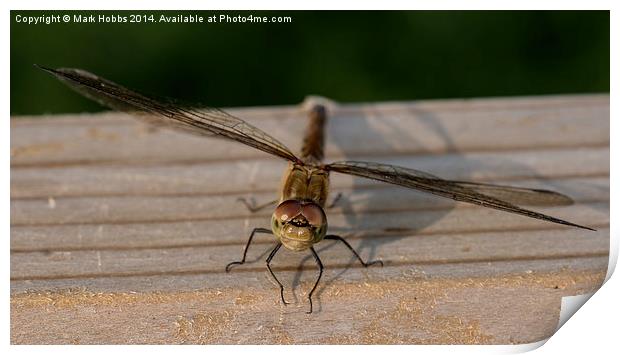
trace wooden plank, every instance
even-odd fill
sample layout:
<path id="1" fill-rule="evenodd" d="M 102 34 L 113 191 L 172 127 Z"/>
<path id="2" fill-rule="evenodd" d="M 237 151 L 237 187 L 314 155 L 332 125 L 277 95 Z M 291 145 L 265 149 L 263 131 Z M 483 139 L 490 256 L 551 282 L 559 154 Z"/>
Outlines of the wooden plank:
<path id="1" fill-rule="evenodd" d="M 100 166 L 76 166 L 49 168 L 13 168 L 11 176 L 11 198 L 41 198 L 69 196 L 141 195 L 202 194 L 236 194 L 268 191 L 275 193 L 286 164 L 275 159 L 260 160 L 245 160 L 232 162 L 212 162 L 201 164 L 184 165 L 166 164 L 154 166 L 130 166 L 122 165 Z M 609 176 L 609 148 L 576 148 L 560 150 L 538 150 L 535 156 L 530 152 L 448 154 L 439 158 L 432 156 L 396 157 L 383 157 L 382 162 L 411 167 L 451 179 L 501 182 L 503 180 L 510 180 L 540 177 L 553 178 L 587 176 Z M 335 189 L 376 185 L 380 183 L 334 173 L 330 182 Z M 359 156 L 350 159 L 378 161 L 376 158 Z"/>
<path id="2" fill-rule="evenodd" d="M 263 289 L 276 300 L 278 287 L 270 277 L 263 263 L 268 246 L 263 245 L 252 251 L 254 258 L 248 258 L 248 264 L 237 268 L 234 272 L 224 273 L 221 266 L 212 273 L 207 273 L 199 270 L 148 274 L 105 275 L 75 278 L 19 279 L 10 280 L 12 296 L 23 293 L 61 293 L 65 290 L 81 289 L 99 293 L 146 293 L 175 294 L 181 291 L 203 291 L 234 288 L 238 290 Z M 602 273 L 607 268 L 608 258 L 604 256 L 588 255 L 549 258 L 511 259 L 501 260 L 467 261 L 459 260 L 451 261 L 418 262 L 408 265 L 395 263 L 391 266 L 377 267 L 366 269 L 359 268 L 346 254 L 342 253 L 329 260 L 330 265 L 325 271 L 326 280 L 330 280 L 329 285 L 322 286 L 318 292 L 327 286 L 334 287 L 346 282 L 363 282 L 370 283 L 404 277 L 413 282 L 424 279 L 438 279 L 499 278 L 509 275 L 518 275 L 545 274 L 562 271 Z M 287 294 L 307 294 L 308 288 L 299 288 L 299 278 L 312 281 L 315 275 L 313 265 L 303 256 L 287 256 L 279 261 L 281 266 L 291 261 L 301 268 L 293 270 L 283 266 L 277 269 L 278 277 L 287 282 Z M 358 308 L 368 308 L 371 304 L 360 298 L 357 302 Z M 238 259 L 243 247 L 238 247 L 230 257 Z M 336 303 L 330 311 L 338 312 L 338 300 L 323 300 Z M 575 281 L 575 287 L 594 287 L 595 283 L 578 285 Z M 303 307 L 305 300 L 299 298 L 297 306 Z M 262 257 L 256 260 L 256 255 L 262 253 Z"/>
<path id="3" fill-rule="evenodd" d="M 540 148 L 583 147 L 589 146 L 606 147 L 609 141 L 609 99 L 604 94 L 551 100 L 546 105 L 542 99 L 515 99 L 512 105 L 501 106 L 507 100 L 487 99 L 476 105 L 473 100 L 440 102 L 429 105 L 422 103 L 405 103 L 358 105 L 347 107 L 331 105 L 328 126 L 326 156 L 335 159 L 365 155 L 380 157 L 397 153 L 404 155 L 472 151 L 493 151 Z M 12 121 L 11 160 L 12 167 L 51 165 L 76 165 L 105 163 L 152 164 L 164 162 L 195 162 L 242 159 L 264 157 L 265 154 L 231 142 L 208 140 L 165 130 L 152 130 L 129 118 L 120 119 L 118 114 L 107 114 L 68 118 L 63 125 L 63 119 L 43 120 Z M 299 106 L 250 110 L 230 111 L 271 134 L 296 152 L 300 146 L 300 140 L 306 121 L 305 111 Z M 481 132 L 494 132 L 481 138 Z"/>
<path id="4" fill-rule="evenodd" d="M 267 222 L 272 211 L 267 208 L 252 215 L 244 206 L 237 201 L 235 196 L 223 195 L 199 196 L 172 196 L 143 196 L 139 198 L 131 196 L 77 197 L 53 199 L 28 199 L 11 201 L 11 221 L 13 226 L 52 224 L 82 224 L 183 221 L 214 219 L 241 219 L 245 217 L 265 216 Z M 340 210 L 345 209 L 350 213 L 359 214 L 363 212 L 384 211 L 432 210 L 439 208 L 450 208 L 456 204 L 452 201 L 443 199 L 427 194 L 390 187 L 378 189 L 341 190 L 346 198 L 340 204 Z M 608 189 L 604 186 L 604 182 L 599 180 L 599 185 L 592 184 L 580 186 L 565 186 L 566 190 L 571 192 L 580 201 L 595 201 L 608 200 Z M 273 193 L 254 194 L 259 201 L 271 201 L 278 195 Z M 564 180 L 570 183 L 585 180 Z M 553 187 L 561 187 L 557 182 Z M 373 207 L 364 208 L 369 205 Z M 582 193 L 577 192 L 581 189 Z"/>
<path id="5" fill-rule="evenodd" d="M 557 324 L 561 296 L 590 292 L 596 289 L 604 277 L 604 272 L 572 270 L 547 273 L 534 272 L 490 278 L 426 278 L 420 275 L 382 280 L 375 278 L 375 272 L 352 282 L 327 282 L 320 292 L 316 314 L 306 315 L 307 306 L 300 295 L 298 303 L 287 306 L 280 305 L 275 286 L 243 288 L 229 286 L 225 288 L 206 287 L 201 290 L 170 293 L 113 293 L 76 289 L 57 292 L 29 292 L 12 295 L 11 334 L 13 343 L 118 344 L 222 343 L 227 344 L 345 344 L 349 343 L 364 344 L 501 344 L 534 342 L 552 335 Z M 327 270 L 326 280 L 339 279 L 338 270 Z M 41 313 L 45 315 L 46 328 L 41 328 Z M 389 272 L 392 268 L 382 268 L 381 272 Z M 308 290 L 307 282 L 299 286 Z M 505 265 L 492 265 L 501 268 Z"/>
<path id="6" fill-rule="evenodd" d="M 465 233 L 441 234 L 425 237 L 417 235 L 389 236 L 351 240 L 362 255 L 370 253 L 372 258 L 381 257 L 387 265 L 405 265 L 415 263 L 470 262 L 484 260 L 539 259 L 547 257 L 592 256 L 608 255 L 608 228 L 603 228 L 596 232 L 590 233 L 577 230 L 557 230 L 522 232 Z M 10 260 L 14 265 L 11 277 L 15 280 L 98 277 L 103 276 L 147 275 L 169 273 L 199 272 L 212 273 L 221 272 L 226 263 L 239 259 L 242 249 L 241 245 L 212 245 L 169 248 L 93 249 L 54 252 L 40 251 L 13 253 Z M 343 248 L 333 246 L 333 242 L 324 241 L 320 244 L 319 251 L 328 268 L 334 263 L 340 264 L 351 261 Z M 287 252 L 278 255 L 274 265 L 281 268 L 295 270 L 300 254 Z M 260 238 L 263 243 L 257 243 L 249 257 L 253 260 L 266 252 L 274 243 L 272 236 Z"/>
<path id="7" fill-rule="evenodd" d="M 609 103 L 608 95 L 575 95 L 554 97 L 459 100 L 342 105 L 331 102 L 327 153 L 330 158 L 380 161 L 413 167 L 446 177 L 551 189 L 571 195 L 576 203 L 567 207 L 535 206 L 536 210 L 599 229 L 593 233 L 450 201 L 375 182 L 333 174 L 332 188 L 346 197 L 328 213 L 331 231 L 345 236 L 364 258 L 382 258 L 386 267 L 361 268 L 343 246 L 326 241 L 316 246 L 327 269 L 316 296 L 317 313 L 306 315 L 307 293 L 317 273 L 311 255 L 283 252 L 273 262 L 275 271 L 286 286 L 286 297 L 295 304 L 280 306 L 276 286 L 265 271 L 263 260 L 274 242 L 272 236 L 258 235 L 248 255 L 249 262 L 227 274 L 223 269 L 228 262 L 238 259 L 251 228 L 269 225 L 269 209 L 251 214 L 236 201 L 237 196 L 253 196 L 259 201 L 272 200 L 285 163 L 235 144 L 147 128 L 119 114 L 76 115 L 46 119 L 20 118 L 11 122 L 11 342 L 18 344 L 47 343 L 336 343 L 526 343 L 549 337 L 557 325 L 561 297 L 595 291 L 604 280 L 609 250 Z M 295 150 L 304 125 L 303 106 L 236 109 L 234 113 L 267 130 Z"/>
<path id="8" fill-rule="evenodd" d="M 49 201 L 13 201 L 12 217 L 23 225 L 13 225 L 11 247 L 13 251 L 91 248 L 136 247 L 143 245 L 155 247 L 217 243 L 243 243 L 249 230 L 255 226 L 267 226 L 271 211 L 267 208 L 251 215 L 232 198 L 226 196 L 186 197 L 150 197 L 145 205 L 134 198 L 103 198 L 56 200 L 54 209 L 62 210 L 56 215 L 64 219 L 48 218 Z M 471 219 L 494 215 L 503 223 L 530 223 L 529 227 L 555 227 L 544 222 L 531 220 L 494 211 L 483 211 L 474 206 L 458 204 L 421 193 L 403 193 L 401 188 L 385 187 L 381 189 L 342 190 L 344 196 L 338 206 L 328 211 L 329 215 L 330 230 L 347 233 L 366 230 L 370 227 L 376 231 L 382 228 L 395 228 L 392 223 L 424 233 L 430 234 L 449 231 L 478 230 L 488 230 L 498 226 L 494 218 L 469 226 L 463 226 L 450 218 L 451 209 L 460 208 L 456 218 L 464 219 L 463 209 L 467 209 Z M 558 191 L 568 191 L 578 201 L 592 201 L 591 207 L 569 206 L 556 209 L 557 215 L 567 218 L 571 217 L 595 224 L 604 224 L 608 222 L 607 210 L 608 184 L 606 178 L 562 181 L 553 185 Z M 268 201 L 272 194 L 257 194 L 257 200 Z M 77 213 L 81 210 L 98 211 L 102 213 Z M 98 209 L 98 205 L 114 206 L 106 210 Z M 545 184 L 525 183 L 535 187 L 546 187 Z M 146 221 L 154 215 L 159 215 L 157 221 Z M 578 186 L 578 189 L 565 190 L 564 186 Z M 127 213 L 131 213 L 131 219 L 126 219 Z M 436 223 L 427 223 L 436 219 Z"/>

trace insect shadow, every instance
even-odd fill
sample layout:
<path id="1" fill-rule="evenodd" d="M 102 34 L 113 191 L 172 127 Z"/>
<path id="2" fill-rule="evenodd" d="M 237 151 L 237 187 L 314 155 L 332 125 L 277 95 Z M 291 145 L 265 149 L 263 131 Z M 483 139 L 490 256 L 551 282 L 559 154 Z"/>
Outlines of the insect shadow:
<path id="1" fill-rule="evenodd" d="M 423 230 L 436 223 L 441 223 L 442 218 L 456 206 L 456 202 L 450 201 L 447 206 L 444 198 L 438 196 L 435 201 L 443 200 L 439 209 L 432 201 L 429 207 L 433 212 L 419 211 L 420 203 L 429 204 L 425 193 L 383 184 L 370 185 L 367 179 L 354 177 L 351 189 L 352 195 L 343 194 L 335 210 L 327 211 L 328 218 L 339 212 L 344 219 L 344 226 L 330 224 L 328 234 L 338 234 L 349 241 L 366 262 L 377 259 L 380 250 L 384 265 L 390 266 L 389 245 L 405 238 L 414 238 Z M 530 167 L 512 160 L 499 160 L 472 157 L 460 148 L 449 131 L 435 114 L 420 108 L 412 107 L 407 110 L 408 116 L 426 131 L 432 134 L 441 141 L 441 148 L 432 150 L 427 148 L 424 142 L 416 137 L 416 132 L 405 130 L 378 109 L 368 107 L 363 110 L 364 118 L 355 118 L 356 132 L 364 132 L 369 136 L 373 135 L 373 143 L 368 145 L 372 151 L 364 151 L 358 146 L 356 154 L 348 154 L 351 150 L 350 140 L 340 138 L 347 136 L 346 131 L 350 126 L 352 117 L 346 111 L 330 110 L 327 128 L 327 142 L 338 146 L 345 155 L 343 160 L 369 160 L 381 162 L 393 156 L 399 147 L 399 142 L 407 142 L 407 145 L 415 147 L 410 155 L 418 156 L 421 161 L 449 159 L 450 171 L 459 176 L 449 176 L 437 174 L 446 179 L 463 180 L 470 180 L 475 173 L 502 170 L 507 175 L 545 180 L 544 176 Z M 318 308 L 322 307 L 320 297 L 323 291 L 352 267 L 361 267 L 355 257 L 350 255 L 346 248 L 335 242 L 322 242 L 316 247 L 319 254 L 334 247 L 341 248 L 343 258 L 347 258 L 346 266 L 335 274 L 326 274 L 322 285 L 317 289 L 316 296 Z M 399 198 L 418 208 L 409 212 L 413 214 L 424 213 L 423 218 L 386 218 L 384 223 L 380 218 L 394 212 L 385 196 L 386 191 L 400 189 Z M 307 254 L 300 262 L 293 279 L 293 296 L 301 281 L 302 273 L 310 269 L 302 266 L 311 260 L 312 256 Z M 554 189 L 558 184 L 547 181 L 545 188 Z M 566 186 L 562 186 L 564 191 L 570 194 Z M 479 223 L 484 230 L 484 220 Z M 331 162 L 328 152 L 326 161 Z M 375 127 L 380 124 L 380 133 Z M 395 211 L 402 216 L 403 211 Z M 502 155 L 502 159 L 510 155 Z M 329 270 L 329 263 L 325 268 Z"/>

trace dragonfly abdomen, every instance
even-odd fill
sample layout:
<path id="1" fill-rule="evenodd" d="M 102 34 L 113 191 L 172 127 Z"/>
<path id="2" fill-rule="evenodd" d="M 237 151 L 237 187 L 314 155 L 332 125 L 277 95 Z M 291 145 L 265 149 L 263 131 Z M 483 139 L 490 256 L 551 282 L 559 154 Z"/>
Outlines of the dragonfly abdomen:
<path id="1" fill-rule="evenodd" d="M 304 163 L 313 164 L 318 164 L 323 160 L 324 154 L 324 142 L 325 138 L 324 129 L 327 118 L 325 106 L 319 105 L 315 105 L 311 110 L 308 123 L 301 150 L 301 158 Z"/>

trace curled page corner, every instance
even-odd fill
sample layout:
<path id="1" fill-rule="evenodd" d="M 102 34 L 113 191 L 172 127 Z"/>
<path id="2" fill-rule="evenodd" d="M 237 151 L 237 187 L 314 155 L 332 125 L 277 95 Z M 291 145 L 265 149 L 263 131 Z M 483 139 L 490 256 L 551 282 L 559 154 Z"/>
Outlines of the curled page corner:
<path id="1" fill-rule="evenodd" d="M 595 292 L 579 295 L 562 297 L 561 303 L 560 314 L 558 324 L 556 328 L 556 332 L 585 304 L 592 296 L 596 291 Z"/>
<path id="2" fill-rule="evenodd" d="M 590 293 L 579 295 L 562 297 L 559 321 L 556 328 L 556 332 L 587 302 L 609 279 L 613 273 L 618 259 L 617 239 L 612 237 L 610 243 L 608 267 L 605 279 L 600 287 L 595 291 Z"/>
<path id="3" fill-rule="evenodd" d="M 554 332 L 554 334 L 586 303 L 595 292 L 592 293 L 562 297 L 561 302 L 560 314 L 558 324 Z M 532 343 L 515 345 L 514 347 L 510 349 L 510 353 L 522 353 L 531 351 L 543 346 L 551 337 Z"/>
<path id="4" fill-rule="evenodd" d="M 524 353 L 532 351 L 541 347 L 547 342 L 549 338 L 545 338 L 547 339 L 540 340 L 532 343 L 523 344 L 511 345 L 509 350 L 505 353 L 516 354 Z"/>
<path id="5" fill-rule="evenodd" d="M 607 282 L 610 278 L 615 270 L 616 264 L 617 266 L 619 247 L 619 238 L 613 236 L 613 233 L 610 237 L 609 259 L 608 264 L 608 268 L 605 279 L 603 284 Z"/>

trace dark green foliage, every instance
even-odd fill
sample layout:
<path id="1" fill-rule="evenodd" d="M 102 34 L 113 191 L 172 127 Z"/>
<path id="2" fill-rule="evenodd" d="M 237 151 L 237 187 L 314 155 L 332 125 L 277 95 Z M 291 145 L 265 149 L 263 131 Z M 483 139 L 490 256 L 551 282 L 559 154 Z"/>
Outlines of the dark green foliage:
<path id="1" fill-rule="evenodd" d="M 13 11 L 11 29 L 11 114 L 24 114 L 95 111 L 104 109 L 70 91 L 59 83 L 33 67 L 34 63 L 52 67 L 75 67 L 85 69 L 139 91 L 220 107 L 262 105 L 297 104 L 308 94 L 318 94 L 343 102 L 406 100 L 437 98 L 603 92 L 609 92 L 609 12 L 602 11 L 501 12 L 497 11 L 411 12 L 320 11 L 306 12 L 228 12 L 235 15 L 291 16 L 294 22 L 286 24 L 87 24 L 26 25 L 14 22 L 16 14 L 35 16 L 42 12 Z M 206 17 L 223 12 L 214 12 L 197 12 Z"/>

